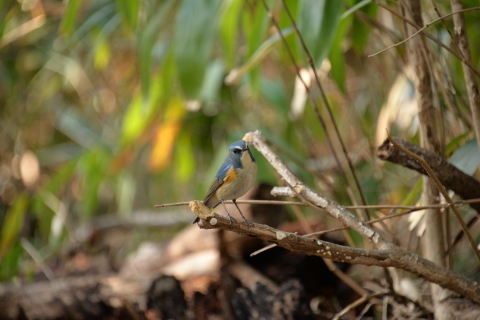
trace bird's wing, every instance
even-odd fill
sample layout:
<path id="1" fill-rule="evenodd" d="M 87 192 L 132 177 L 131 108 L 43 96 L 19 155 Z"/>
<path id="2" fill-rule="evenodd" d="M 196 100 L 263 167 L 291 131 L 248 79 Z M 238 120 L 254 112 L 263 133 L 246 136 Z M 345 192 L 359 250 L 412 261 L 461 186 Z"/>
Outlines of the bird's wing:
<path id="1" fill-rule="evenodd" d="M 203 202 L 206 206 L 212 208 L 216 207 L 219 203 L 213 203 L 211 206 L 207 204 L 210 199 L 220 187 L 224 182 L 228 171 L 232 166 L 231 164 L 225 165 L 225 162 L 220 168 L 217 173 L 210 186 Z"/>
<path id="2" fill-rule="evenodd" d="M 212 208 L 213 208 L 219 204 L 217 203 L 209 203 L 209 199 L 210 201 L 213 195 L 214 196 L 217 190 L 224 182 L 224 180 L 217 177 L 213 180 L 213 181 L 211 185 L 203 202 L 207 207 Z"/>

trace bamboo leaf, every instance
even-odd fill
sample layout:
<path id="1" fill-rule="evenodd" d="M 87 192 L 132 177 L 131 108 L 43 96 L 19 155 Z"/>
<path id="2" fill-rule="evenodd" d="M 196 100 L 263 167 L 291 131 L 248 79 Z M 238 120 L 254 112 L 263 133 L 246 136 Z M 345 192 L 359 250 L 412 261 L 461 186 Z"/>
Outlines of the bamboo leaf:
<path id="1" fill-rule="evenodd" d="M 140 5 L 140 1 L 136 0 L 116 0 L 117 10 L 119 11 L 122 16 L 126 26 L 133 32 L 136 28 L 138 17 L 138 13 Z"/>
<path id="2" fill-rule="evenodd" d="M 16 198 L 11 206 L 6 213 L 1 231 L 0 240 L 0 259 L 4 257 L 8 253 L 18 237 L 20 232 L 23 225 L 25 215 L 28 205 L 29 201 L 28 197 L 26 193 L 20 193 Z"/>
<path id="3" fill-rule="evenodd" d="M 338 0 L 334 1 L 328 0 L 301 0 L 299 9 L 298 26 L 302 36 L 317 66 L 320 66 L 321 62 L 328 54 L 336 32 L 337 27 L 344 4 L 344 0 Z M 303 51 L 300 45 L 298 47 L 301 52 Z"/>
<path id="4" fill-rule="evenodd" d="M 66 11 L 63 17 L 60 27 L 60 33 L 66 34 L 67 35 L 71 35 L 75 29 L 75 18 L 79 10 L 79 8 L 81 1 L 79 0 L 69 0 L 67 6 Z"/>
<path id="5" fill-rule="evenodd" d="M 175 54 L 176 62 L 180 83 L 184 93 L 187 97 L 197 99 L 201 89 L 206 66 L 207 66 L 216 36 L 216 18 L 219 5 L 219 0 L 183 0 L 180 6 L 175 25 Z"/>
<path id="6" fill-rule="evenodd" d="M 331 47 L 329 55 L 329 60 L 331 64 L 331 74 L 333 78 L 337 85 L 343 93 L 346 93 L 345 78 L 345 59 L 343 47 L 343 43 L 352 21 L 352 17 L 350 16 L 342 20 L 339 24 L 333 41 Z"/>

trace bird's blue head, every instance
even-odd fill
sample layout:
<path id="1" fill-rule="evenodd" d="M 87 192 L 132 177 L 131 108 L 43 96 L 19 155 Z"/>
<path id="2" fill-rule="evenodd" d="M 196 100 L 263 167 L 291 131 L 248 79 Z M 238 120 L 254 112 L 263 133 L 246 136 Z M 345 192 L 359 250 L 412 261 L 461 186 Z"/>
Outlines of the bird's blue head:
<path id="1" fill-rule="evenodd" d="M 231 144 L 229 149 L 230 149 L 228 158 L 235 168 L 242 168 L 244 167 L 246 163 L 244 162 L 248 161 L 251 162 L 255 162 L 255 160 L 250 150 L 249 151 L 248 143 L 242 139 Z"/>

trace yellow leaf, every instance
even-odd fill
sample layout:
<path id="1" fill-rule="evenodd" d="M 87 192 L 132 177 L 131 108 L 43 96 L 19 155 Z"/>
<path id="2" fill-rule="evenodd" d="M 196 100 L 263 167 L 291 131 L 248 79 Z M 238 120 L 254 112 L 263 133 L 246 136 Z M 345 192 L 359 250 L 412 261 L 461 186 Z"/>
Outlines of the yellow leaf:
<path id="1" fill-rule="evenodd" d="M 166 109 L 164 120 L 157 128 L 152 144 L 151 154 L 149 160 L 149 167 L 152 172 L 158 172 L 165 168 L 169 165 L 172 155 L 174 146 L 181 126 L 181 122 L 186 112 L 183 106 L 183 101 L 178 98 L 174 98 L 169 103 Z"/>

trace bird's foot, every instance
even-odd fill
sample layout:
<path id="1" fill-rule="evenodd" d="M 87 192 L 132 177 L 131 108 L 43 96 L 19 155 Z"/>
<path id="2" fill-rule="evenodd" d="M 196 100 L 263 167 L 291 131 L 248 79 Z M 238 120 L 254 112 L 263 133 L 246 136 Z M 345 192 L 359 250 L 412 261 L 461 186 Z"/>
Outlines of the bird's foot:
<path id="1" fill-rule="evenodd" d="M 227 212 L 228 217 L 230 222 L 229 224 L 230 228 L 236 220 Z"/>

